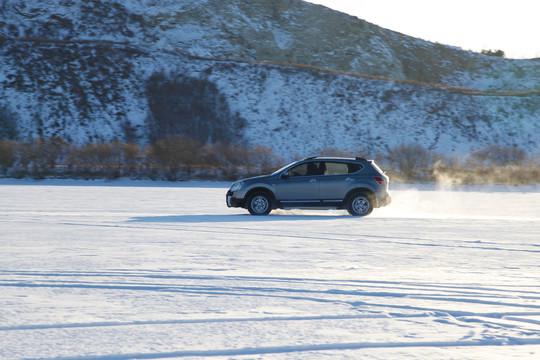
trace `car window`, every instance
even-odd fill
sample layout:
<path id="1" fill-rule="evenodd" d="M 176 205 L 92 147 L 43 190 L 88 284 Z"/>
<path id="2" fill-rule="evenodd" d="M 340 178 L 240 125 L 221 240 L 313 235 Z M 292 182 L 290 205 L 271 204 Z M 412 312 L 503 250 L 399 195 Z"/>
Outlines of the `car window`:
<path id="1" fill-rule="evenodd" d="M 359 171 L 363 168 L 363 166 L 359 164 L 355 164 L 349 163 L 347 164 L 348 168 L 348 173 L 350 174 L 355 173 Z"/>
<path id="2" fill-rule="evenodd" d="M 294 167 L 288 171 L 290 177 L 299 176 L 308 176 L 321 175 L 323 174 L 322 167 L 320 162 L 307 162 Z"/>
<path id="3" fill-rule="evenodd" d="M 325 170 L 324 174 L 327 175 L 336 175 L 351 174 L 356 172 L 363 168 L 362 167 L 362 166 L 358 164 L 347 163 L 335 162 L 326 162 Z"/>

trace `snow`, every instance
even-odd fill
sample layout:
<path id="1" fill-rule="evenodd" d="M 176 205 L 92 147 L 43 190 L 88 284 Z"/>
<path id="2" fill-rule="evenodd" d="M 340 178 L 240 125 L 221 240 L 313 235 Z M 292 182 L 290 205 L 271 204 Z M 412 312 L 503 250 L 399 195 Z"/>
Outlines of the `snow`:
<path id="1" fill-rule="evenodd" d="M 140 181 L 4 180 L 0 180 L 0 245 L 0 359 L 203 359 L 488 359 L 537 358 L 540 352 L 540 274 L 538 260 L 540 237 L 540 189 L 536 187 L 466 187 L 442 190 L 430 185 L 391 185 L 394 202 L 364 218 L 354 218 L 341 211 L 276 211 L 265 217 L 252 217 L 243 209 L 229 209 L 224 205 L 228 183 L 210 182 L 158 183 Z"/>
<path id="2" fill-rule="evenodd" d="M 281 50 L 286 50 L 290 48 L 290 47 L 294 42 L 294 37 L 290 34 L 280 29 L 276 28 L 272 29 L 272 30 L 274 37 L 276 43 Z"/>

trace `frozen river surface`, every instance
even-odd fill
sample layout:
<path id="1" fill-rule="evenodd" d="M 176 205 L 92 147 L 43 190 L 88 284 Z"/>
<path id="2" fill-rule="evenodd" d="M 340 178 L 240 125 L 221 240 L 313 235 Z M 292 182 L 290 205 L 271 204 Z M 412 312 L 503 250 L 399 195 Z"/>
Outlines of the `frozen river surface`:
<path id="1" fill-rule="evenodd" d="M 228 209 L 225 205 L 225 183 L 183 183 L 51 181 L 43 182 L 0 180 L 0 359 L 7 359 L 258 359 L 540 359 L 540 189 L 529 188 L 480 187 L 443 191 L 427 186 L 394 186 L 392 204 L 365 218 L 352 218 L 343 211 L 276 211 L 266 217 L 252 217 L 243 209 Z"/>

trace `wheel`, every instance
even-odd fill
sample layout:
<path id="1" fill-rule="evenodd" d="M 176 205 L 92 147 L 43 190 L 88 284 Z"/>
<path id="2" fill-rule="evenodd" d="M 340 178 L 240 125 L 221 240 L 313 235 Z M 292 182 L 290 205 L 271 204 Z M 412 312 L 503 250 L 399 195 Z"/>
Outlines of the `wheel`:
<path id="1" fill-rule="evenodd" d="M 349 197 L 347 204 L 347 209 L 350 215 L 355 216 L 366 216 L 370 214 L 373 209 L 373 204 L 370 197 L 364 193 L 356 193 Z"/>
<path id="2" fill-rule="evenodd" d="M 247 208 L 251 215 L 268 215 L 272 209 L 270 196 L 264 193 L 260 192 L 259 193 L 255 193 L 251 195 L 248 199 L 247 204 Z"/>

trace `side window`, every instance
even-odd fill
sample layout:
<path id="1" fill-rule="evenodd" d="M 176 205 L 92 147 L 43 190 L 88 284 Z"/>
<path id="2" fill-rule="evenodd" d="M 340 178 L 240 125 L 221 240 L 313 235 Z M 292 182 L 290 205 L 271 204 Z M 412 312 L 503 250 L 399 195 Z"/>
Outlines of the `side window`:
<path id="1" fill-rule="evenodd" d="M 322 175 L 322 163 L 318 162 L 307 162 L 309 163 L 304 163 L 297 166 L 296 166 L 288 171 L 290 177 L 301 176 L 305 176 Z"/>
<path id="2" fill-rule="evenodd" d="M 307 173 L 307 164 L 306 163 L 296 166 L 288 171 L 290 177 L 299 176 L 305 176 Z"/>
<path id="3" fill-rule="evenodd" d="M 347 174 L 348 172 L 348 168 L 346 163 L 331 162 L 327 162 L 326 164 L 326 168 L 325 175 L 338 175 Z"/>
<path id="4" fill-rule="evenodd" d="M 358 164 L 347 163 L 333 162 L 327 162 L 326 165 L 326 170 L 324 174 L 327 175 L 338 175 L 351 174 L 356 172 L 363 168 L 362 167 L 362 166 Z"/>
<path id="5" fill-rule="evenodd" d="M 348 173 L 350 174 L 355 173 L 359 171 L 363 168 L 363 166 L 358 164 L 353 164 L 349 163 L 348 165 L 347 163 L 348 169 Z"/>

